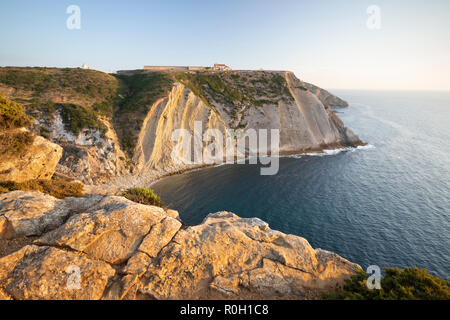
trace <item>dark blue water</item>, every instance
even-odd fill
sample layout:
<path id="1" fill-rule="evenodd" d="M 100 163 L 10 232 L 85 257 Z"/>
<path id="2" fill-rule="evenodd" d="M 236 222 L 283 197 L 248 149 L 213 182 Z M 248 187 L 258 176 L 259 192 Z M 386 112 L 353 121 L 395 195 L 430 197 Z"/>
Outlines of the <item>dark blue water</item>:
<path id="1" fill-rule="evenodd" d="M 280 159 L 280 170 L 276 176 L 261 176 L 258 165 L 227 165 L 201 170 L 167 178 L 152 186 L 168 206 L 179 210 L 182 220 L 188 224 L 198 224 L 208 213 L 223 210 L 231 211 L 243 217 L 258 217 L 268 222 L 272 229 L 305 237 L 314 248 L 321 248 L 333 251 L 365 267 L 374 264 L 383 267 L 403 267 L 415 265 L 427 269 L 434 274 L 450 280 L 450 93 L 436 92 L 413 92 L 337 91 L 338 95 L 349 101 L 350 105 L 340 116 L 348 126 L 373 147 L 319 156 L 306 156 Z"/>

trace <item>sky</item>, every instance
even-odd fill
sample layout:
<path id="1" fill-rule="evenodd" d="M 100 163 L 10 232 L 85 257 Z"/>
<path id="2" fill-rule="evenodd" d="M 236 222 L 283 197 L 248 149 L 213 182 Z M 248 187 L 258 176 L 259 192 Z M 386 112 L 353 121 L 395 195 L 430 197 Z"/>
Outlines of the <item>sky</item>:
<path id="1" fill-rule="evenodd" d="M 90 68 L 107 71 L 141 68 L 145 65 L 211 65 L 215 63 L 224 63 L 235 69 L 291 70 L 301 79 L 329 89 L 410 90 L 450 90 L 450 0 L 387 0 L 291 0 L 222 0 L 164 0 L 158 1 L 66 0 L 0 0 L 0 66 L 80 67 L 84 61 Z M 80 29 L 69 29 L 66 24 L 71 15 L 65 11 L 71 4 L 80 7 Z M 367 9 L 373 5 L 379 9 L 379 15 Z"/>

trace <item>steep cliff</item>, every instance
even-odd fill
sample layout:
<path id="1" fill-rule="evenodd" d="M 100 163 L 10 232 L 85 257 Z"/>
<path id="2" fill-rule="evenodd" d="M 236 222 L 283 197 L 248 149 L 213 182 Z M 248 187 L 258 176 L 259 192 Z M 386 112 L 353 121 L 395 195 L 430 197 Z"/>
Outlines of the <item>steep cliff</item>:
<path id="1" fill-rule="evenodd" d="M 114 108 L 120 93 L 120 83 L 115 77 L 98 71 L 66 68 L 29 68 L 8 67 L 0 69 L 0 92 L 4 94 L 10 99 L 20 103 L 25 107 L 26 113 L 34 118 L 33 132 L 53 142 L 62 147 L 63 151 L 56 169 L 57 173 L 70 179 L 82 180 L 85 184 L 106 181 L 110 178 L 129 172 L 126 156 L 121 150 L 120 143 L 112 124 Z"/>
<path id="2" fill-rule="evenodd" d="M 192 164 L 176 164 L 171 158 L 171 152 L 178 141 L 172 141 L 172 132 L 176 129 L 186 129 L 190 132 L 194 132 L 194 121 L 201 121 L 203 132 L 209 129 L 218 129 L 226 136 L 228 131 L 236 129 L 278 129 L 280 133 L 280 153 L 296 153 L 348 146 L 355 146 L 363 144 L 352 131 L 346 127 L 329 106 L 325 107 L 320 98 L 331 101 L 330 94 L 326 98 L 308 90 L 306 84 L 298 79 L 290 72 L 239 71 L 223 73 L 178 74 L 170 93 L 153 104 L 144 120 L 137 142 L 133 160 L 136 172 L 158 169 L 170 172 L 196 166 Z M 338 97 L 333 105 L 344 106 L 343 102 L 339 104 Z"/>

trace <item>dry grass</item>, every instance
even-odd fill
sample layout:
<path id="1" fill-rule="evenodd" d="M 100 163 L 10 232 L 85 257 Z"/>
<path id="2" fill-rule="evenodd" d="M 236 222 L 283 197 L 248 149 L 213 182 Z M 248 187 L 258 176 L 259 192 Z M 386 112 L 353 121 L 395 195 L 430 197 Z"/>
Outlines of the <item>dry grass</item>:
<path id="1" fill-rule="evenodd" d="M 0 182 L 0 193 L 4 193 L 17 190 L 28 191 L 36 191 L 48 194 L 60 199 L 63 198 L 72 196 L 75 197 L 79 197 L 83 195 L 83 187 L 82 183 L 70 182 L 60 178 L 54 178 L 51 180 L 31 180 L 24 182 L 19 183 L 17 182 Z"/>

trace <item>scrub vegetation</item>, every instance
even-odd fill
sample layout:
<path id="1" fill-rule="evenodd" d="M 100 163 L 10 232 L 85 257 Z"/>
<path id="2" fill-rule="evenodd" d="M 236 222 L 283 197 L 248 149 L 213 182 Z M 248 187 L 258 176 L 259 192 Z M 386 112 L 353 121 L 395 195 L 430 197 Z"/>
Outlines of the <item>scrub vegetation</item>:
<path id="1" fill-rule="evenodd" d="M 141 204 L 158 206 L 161 207 L 164 205 L 158 195 L 154 193 L 155 192 L 151 189 L 143 188 L 131 188 L 127 190 L 123 193 L 124 197 L 130 200 Z"/>
<path id="2" fill-rule="evenodd" d="M 132 156 L 143 121 L 151 106 L 160 98 L 167 96 L 173 84 L 173 80 L 168 74 L 160 72 L 137 72 L 129 75 L 123 74 L 116 75 L 121 85 L 119 94 L 120 98 L 115 109 L 114 119 L 115 127 L 121 140 L 122 146 L 125 152 Z"/>
<path id="3" fill-rule="evenodd" d="M 57 198 L 74 197 L 79 197 L 83 195 L 83 186 L 81 183 L 73 182 L 68 181 L 61 178 L 54 177 L 50 180 L 38 180 L 40 179 L 25 181 L 27 182 L 0 182 L 0 193 L 4 193 L 17 190 L 28 191 L 36 191 L 47 194 L 51 195 Z"/>
<path id="4" fill-rule="evenodd" d="M 381 280 L 381 289 L 369 289 L 366 284 L 368 275 L 362 270 L 345 282 L 344 286 L 335 291 L 328 292 L 323 294 L 323 299 L 342 300 L 436 300 L 450 300 L 450 282 L 435 276 L 429 274 L 426 269 L 420 269 L 416 267 L 404 268 L 406 269 L 392 268 L 385 268 L 385 275 Z"/>

